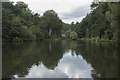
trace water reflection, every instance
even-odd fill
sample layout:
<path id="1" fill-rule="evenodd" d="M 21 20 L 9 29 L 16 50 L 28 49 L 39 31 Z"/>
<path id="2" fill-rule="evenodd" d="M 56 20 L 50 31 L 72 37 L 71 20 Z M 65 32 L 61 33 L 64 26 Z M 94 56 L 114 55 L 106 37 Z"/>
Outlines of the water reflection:
<path id="1" fill-rule="evenodd" d="M 89 43 L 84 43 L 83 42 L 84 46 L 77 48 L 76 49 L 78 50 L 75 50 L 78 55 L 80 51 L 81 56 L 83 56 L 83 58 L 88 62 L 86 63 L 90 63 L 93 68 L 92 73 L 92 77 L 93 77 L 97 78 L 95 77 L 110 78 L 114 78 L 118 77 L 116 78 L 120 77 L 119 72 L 120 74 L 119 69 L 119 57 L 118 53 L 119 51 L 117 49 L 117 45 L 116 45 L 113 43 L 101 42 L 103 43 L 93 43 L 87 42 Z M 82 44 L 81 42 L 80 44 Z"/>
<path id="2" fill-rule="evenodd" d="M 32 42 L 33 43 L 27 42 L 29 43 L 14 44 L 6 43 L 8 44 L 3 44 L 3 73 L 2 73 L 4 78 L 18 77 L 35 78 L 80 78 L 89 78 L 93 77 L 94 78 L 98 77 L 107 78 L 115 78 L 120 77 L 119 72 L 119 66 L 118 64 L 119 60 L 118 55 L 119 57 L 118 52 L 116 44 L 112 43 L 102 42 L 104 43 L 97 43 L 78 41 L 69 41 L 64 40 L 60 41 L 50 41 Z"/>
<path id="3" fill-rule="evenodd" d="M 33 65 L 32 67 L 29 71 L 29 74 L 24 77 L 29 78 L 41 78 L 39 77 L 45 78 L 43 77 L 50 78 L 54 78 L 52 77 L 57 78 L 80 78 L 78 77 L 84 78 L 88 78 L 88 77 L 90 78 L 91 76 L 90 74 L 91 72 L 92 67 L 91 69 L 90 65 L 87 64 L 85 60 L 83 60 L 81 56 L 77 56 L 74 54 L 76 56 L 72 57 L 74 56 L 71 56 L 71 51 L 68 51 L 63 57 L 58 64 L 58 66 L 53 70 L 49 70 L 46 68 L 45 68 L 43 64 L 37 65 L 39 66 Z"/>

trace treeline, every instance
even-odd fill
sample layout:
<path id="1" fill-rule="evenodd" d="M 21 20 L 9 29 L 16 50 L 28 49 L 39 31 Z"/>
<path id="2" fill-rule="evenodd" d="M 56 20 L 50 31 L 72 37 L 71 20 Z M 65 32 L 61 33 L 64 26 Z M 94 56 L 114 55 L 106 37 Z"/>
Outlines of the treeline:
<path id="1" fill-rule="evenodd" d="M 74 31 L 78 34 L 78 38 L 90 38 L 90 39 L 92 38 L 97 39 L 112 40 L 118 40 L 119 36 L 120 35 L 118 35 L 120 31 L 119 27 L 120 25 L 119 26 L 120 16 L 120 2 L 113 2 L 115 3 L 109 2 L 110 3 L 106 2 L 96 3 L 93 2 L 91 5 L 91 12 L 88 14 L 87 15 L 80 23 L 77 22 L 76 24 L 72 23 L 71 24 L 71 28 L 70 30 Z"/>
<path id="2" fill-rule="evenodd" d="M 2 26 L 2 37 L 4 42 L 4 40 L 7 41 L 23 41 L 38 40 L 50 38 L 52 37 L 52 38 L 56 37 L 55 38 L 61 37 L 62 27 L 63 27 L 63 23 L 59 18 L 57 14 L 53 10 L 49 10 L 44 13 L 43 16 L 41 16 L 37 13 L 33 13 L 28 7 L 28 5 L 23 2 L 18 2 L 15 4 L 12 2 L 6 2 L 2 4 L 2 21 L 3 19 Z"/>
<path id="3" fill-rule="evenodd" d="M 120 7 L 120 2 L 104 2 L 94 3 L 94 1 L 91 5 L 91 12 L 87 14 L 85 18 L 79 23 L 80 22 L 75 23 L 67 24 L 63 22 L 59 18 L 57 14 L 57 13 L 52 10 L 49 10 L 44 13 L 43 16 L 41 16 L 37 13 L 32 12 L 28 7 L 28 5 L 23 2 L 18 2 L 15 4 L 12 2 L 8 2 L 10 3 L 3 3 L 2 12 L 3 12 L 2 17 L 3 22 L 2 23 L 2 34 L 3 40 L 8 41 L 22 41 L 39 40 L 51 38 L 59 38 L 64 37 L 68 39 L 73 39 L 82 38 L 93 39 L 114 40 L 119 41 L 119 35 L 118 35 L 120 31 L 119 27 L 120 25 L 119 20 L 120 22 L 120 12 L 119 5 Z"/>

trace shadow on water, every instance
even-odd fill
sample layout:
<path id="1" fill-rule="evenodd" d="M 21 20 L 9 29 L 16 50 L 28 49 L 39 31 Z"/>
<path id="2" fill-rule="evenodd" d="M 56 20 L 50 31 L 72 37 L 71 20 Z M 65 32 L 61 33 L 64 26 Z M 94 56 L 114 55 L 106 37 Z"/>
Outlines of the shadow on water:
<path id="1" fill-rule="evenodd" d="M 18 77 L 25 77 L 29 72 L 30 68 L 34 65 L 38 66 L 41 64 L 43 64 L 45 68 L 46 68 L 49 70 L 53 70 L 57 67 L 59 66 L 60 61 L 69 50 L 71 50 L 71 54 L 72 56 L 76 55 L 79 56 L 79 55 L 88 63 L 86 64 L 90 64 L 93 69 L 92 68 L 91 73 L 90 75 L 94 78 L 100 77 L 103 78 L 116 78 L 120 77 L 119 67 L 118 63 L 119 63 L 118 53 L 117 46 L 115 43 L 104 42 L 100 43 L 91 42 L 77 41 L 73 41 L 60 40 L 56 41 L 48 41 L 34 42 L 18 43 L 20 44 L 13 43 L 15 44 L 9 43 L 3 43 L 2 62 L 3 69 L 2 74 L 3 78 L 12 78 L 14 74 L 15 75 L 18 75 Z"/>

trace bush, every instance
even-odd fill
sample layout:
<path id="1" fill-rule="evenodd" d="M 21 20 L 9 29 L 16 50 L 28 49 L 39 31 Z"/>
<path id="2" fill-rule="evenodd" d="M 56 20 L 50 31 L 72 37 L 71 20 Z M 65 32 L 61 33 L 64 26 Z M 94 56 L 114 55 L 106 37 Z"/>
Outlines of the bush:
<path id="1" fill-rule="evenodd" d="M 23 42 L 23 40 L 22 39 L 18 37 L 15 37 L 11 40 L 14 42 Z"/>
<path id="2" fill-rule="evenodd" d="M 74 40 L 76 40 L 78 38 L 78 34 L 77 33 L 73 31 L 73 32 L 70 33 L 70 38 Z"/>
<path id="3" fill-rule="evenodd" d="M 65 34 L 67 39 L 69 39 L 70 38 L 71 30 L 67 30 Z"/>

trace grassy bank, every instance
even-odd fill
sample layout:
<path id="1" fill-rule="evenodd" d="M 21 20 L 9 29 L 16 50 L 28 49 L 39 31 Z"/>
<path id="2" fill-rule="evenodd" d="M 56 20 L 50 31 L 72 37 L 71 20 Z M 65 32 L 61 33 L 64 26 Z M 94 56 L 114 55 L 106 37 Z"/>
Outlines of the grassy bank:
<path id="1" fill-rule="evenodd" d="M 58 40 L 62 40 L 62 38 L 50 38 L 46 39 L 42 39 L 45 40 L 53 40 L 57 41 Z"/>
<path id="2" fill-rule="evenodd" d="M 102 42 L 116 42 L 116 40 L 111 40 L 105 39 L 93 38 L 79 38 L 76 40 L 80 40 L 89 41 Z"/>

